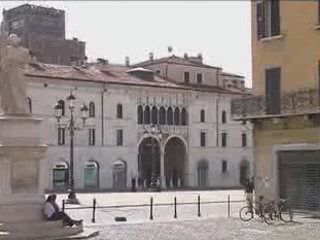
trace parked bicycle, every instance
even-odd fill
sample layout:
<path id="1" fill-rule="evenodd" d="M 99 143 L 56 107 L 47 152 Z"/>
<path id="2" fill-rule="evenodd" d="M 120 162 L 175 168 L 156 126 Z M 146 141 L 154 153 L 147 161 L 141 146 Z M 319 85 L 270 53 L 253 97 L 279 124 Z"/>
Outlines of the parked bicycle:
<path id="1" fill-rule="evenodd" d="M 287 200 L 286 199 L 276 198 L 276 199 L 264 205 L 263 209 L 263 213 L 265 222 L 269 225 L 273 224 L 277 219 L 282 221 L 285 222 L 291 222 L 293 219 L 293 214 L 291 210 Z"/>
<path id="2" fill-rule="evenodd" d="M 256 202 L 256 206 L 259 206 L 257 207 L 253 206 L 253 205 L 254 204 L 250 203 L 246 206 L 242 207 L 239 212 L 240 219 L 243 221 L 249 221 L 254 218 L 254 215 L 256 215 L 262 219 L 263 221 L 264 217 L 263 212 L 263 207 L 262 202 L 263 198 L 264 197 L 260 196 L 259 202 Z"/>

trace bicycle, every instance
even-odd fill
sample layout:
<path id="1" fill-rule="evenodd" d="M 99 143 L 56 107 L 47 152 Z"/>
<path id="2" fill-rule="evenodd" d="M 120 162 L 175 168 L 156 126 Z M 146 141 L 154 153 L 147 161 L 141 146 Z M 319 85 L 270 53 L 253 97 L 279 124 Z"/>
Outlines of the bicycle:
<path id="1" fill-rule="evenodd" d="M 286 223 L 291 222 L 292 222 L 293 218 L 293 215 L 291 210 L 286 199 L 278 198 L 280 199 L 276 199 L 264 205 L 263 210 L 264 219 L 267 224 L 270 225 L 274 223 L 276 219 L 280 220 Z"/>
<path id="2" fill-rule="evenodd" d="M 258 208 L 254 207 L 252 203 L 249 203 L 249 205 L 242 207 L 239 212 L 239 216 L 242 221 L 249 221 L 254 218 L 254 216 L 255 214 L 259 216 L 262 220 L 264 219 L 263 208 L 262 202 L 262 198 L 260 196 L 260 201 L 255 203 L 258 205 Z"/>

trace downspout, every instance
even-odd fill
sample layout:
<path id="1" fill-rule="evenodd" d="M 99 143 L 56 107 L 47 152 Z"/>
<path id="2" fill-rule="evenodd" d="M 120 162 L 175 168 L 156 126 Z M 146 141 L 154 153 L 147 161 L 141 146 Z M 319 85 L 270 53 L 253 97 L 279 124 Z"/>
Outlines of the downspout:
<path id="1" fill-rule="evenodd" d="M 220 98 L 220 94 L 218 91 L 218 96 L 216 100 L 216 146 L 219 147 L 219 104 Z M 218 70 L 216 75 L 217 79 L 217 89 L 219 89 L 219 70 Z"/>
<path id="2" fill-rule="evenodd" d="M 101 138 L 102 136 L 101 141 L 101 145 L 104 146 L 104 94 L 107 90 L 106 89 L 105 84 L 103 84 L 103 91 L 101 93 Z"/>

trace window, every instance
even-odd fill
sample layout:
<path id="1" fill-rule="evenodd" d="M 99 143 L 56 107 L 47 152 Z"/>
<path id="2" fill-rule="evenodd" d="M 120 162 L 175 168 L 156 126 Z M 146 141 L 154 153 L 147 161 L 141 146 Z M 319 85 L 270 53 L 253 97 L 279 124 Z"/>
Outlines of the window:
<path id="1" fill-rule="evenodd" d="M 202 109 L 200 113 L 200 122 L 205 122 L 205 110 Z"/>
<path id="2" fill-rule="evenodd" d="M 156 70 L 156 74 L 160 75 L 161 71 L 160 70 Z"/>
<path id="3" fill-rule="evenodd" d="M 205 147 L 206 145 L 206 133 L 205 132 L 201 132 L 200 135 L 200 145 L 201 147 Z"/>
<path id="4" fill-rule="evenodd" d="M 122 119 L 123 117 L 123 109 L 122 104 L 117 104 L 117 118 Z"/>
<path id="5" fill-rule="evenodd" d="M 93 102 L 90 102 L 89 105 L 89 117 L 95 117 L 95 106 Z"/>
<path id="6" fill-rule="evenodd" d="M 143 124 L 143 108 L 140 104 L 140 106 L 138 106 L 137 113 L 137 118 L 138 124 Z"/>
<path id="7" fill-rule="evenodd" d="M 202 74 L 201 73 L 197 73 L 197 83 L 200 84 L 202 83 Z"/>
<path id="8" fill-rule="evenodd" d="M 258 39 L 260 39 L 266 37 L 275 36 L 280 34 L 280 15 L 279 0 L 261 0 L 257 1 L 256 9 L 257 13 L 257 31 Z"/>
<path id="9" fill-rule="evenodd" d="M 65 102 L 64 101 L 60 99 L 58 102 L 58 104 L 60 104 L 62 108 L 61 113 L 62 116 L 66 115 L 65 114 Z"/>
<path id="10" fill-rule="evenodd" d="M 58 128 L 58 145 L 65 145 L 65 129 L 63 128 Z"/>
<path id="11" fill-rule="evenodd" d="M 320 0 L 318 0 L 318 24 L 320 24 Z"/>
<path id="12" fill-rule="evenodd" d="M 242 133 L 242 147 L 246 147 L 247 145 L 247 137 L 246 133 Z"/>
<path id="13" fill-rule="evenodd" d="M 123 130 L 117 130 L 117 146 L 123 146 Z"/>
<path id="14" fill-rule="evenodd" d="M 280 112 L 280 91 L 281 71 L 281 67 L 276 67 L 278 68 L 274 68 L 266 69 L 265 75 L 266 73 L 266 90 L 265 88 L 266 94 L 265 93 L 266 98 L 266 113 L 269 114 L 279 114 Z"/>
<path id="15" fill-rule="evenodd" d="M 14 30 L 20 28 L 22 28 L 24 24 L 24 19 L 21 18 L 10 22 L 10 30 Z"/>
<path id="16" fill-rule="evenodd" d="M 223 124 L 227 123 L 226 122 L 226 112 L 224 111 L 223 110 L 221 118 L 222 117 L 222 119 L 221 119 Z"/>
<path id="17" fill-rule="evenodd" d="M 190 73 L 188 72 L 184 72 L 184 82 L 186 83 L 190 83 Z"/>
<path id="18" fill-rule="evenodd" d="M 222 171 L 223 173 L 227 172 L 227 162 L 228 161 L 224 160 L 222 162 Z"/>
<path id="19" fill-rule="evenodd" d="M 32 102 L 31 98 L 27 97 L 28 104 L 29 110 L 30 115 L 32 112 Z"/>
<path id="20" fill-rule="evenodd" d="M 227 133 L 223 132 L 221 136 L 222 138 L 222 147 L 226 147 L 227 145 Z"/>
<path id="21" fill-rule="evenodd" d="M 89 146 L 94 146 L 95 144 L 95 129 L 89 129 Z"/>

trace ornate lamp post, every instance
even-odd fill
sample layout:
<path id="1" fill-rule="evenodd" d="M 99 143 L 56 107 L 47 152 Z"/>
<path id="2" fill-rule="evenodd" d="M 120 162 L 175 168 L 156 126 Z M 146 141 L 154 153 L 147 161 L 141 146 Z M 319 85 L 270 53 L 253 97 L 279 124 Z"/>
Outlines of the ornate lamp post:
<path id="1" fill-rule="evenodd" d="M 152 135 L 151 140 L 151 177 L 150 190 L 153 191 L 160 190 L 161 186 L 157 186 L 157 178 L 161 176 L 157 176 L 156 170 L 155 157 L 155 152 L 154 150 L 155 146 L 154 141 L 155 141 L 154 137 L 158 137 L 159 140 L 163 139 L 162 138 L 162 134 L 161 130 L 158 125 L 156 125 L 152 124 L 150 130 L 151 131 L 144 130 L 144 134 L 145 138 L 149 136 L 149 134 Z M 161 185 L 161 180 L 160 183 Z"/>
<path id="2" fill-rule="evenodd" d="M 86 120 L 88 115 L 88 108 L 86 105 L 82 105 L 80 109 L 82 122 L 82 128 L 78 127 L 75 126 L 75 122 L 74 115 L 75 107 L 74 102 L 76 98 L 75 97 L 71 92 L 70 94 L 67 98 L 68 103 L 69 101 L 70 118 L 68 122 L 64 128 L 65 129 L 69 130 L 70 144 L 70 158 L 69 179 L 69 186 L 67 203 L 72 204 L 79 204 L 79 200 L 76 197 L 75 189 L 74 188 L 74 161 L 73 156 L 74 150 L 73 145 L 74 147 L 74 134 L 76 130 L 80 130 L 84 129 Z M 55 111 L 55 116 L 57 120 L 58 126 L 60 128 L 62 127 L 60 121 L 62 117 L 63 106 L 58 102 L 54 107 Z"/>

